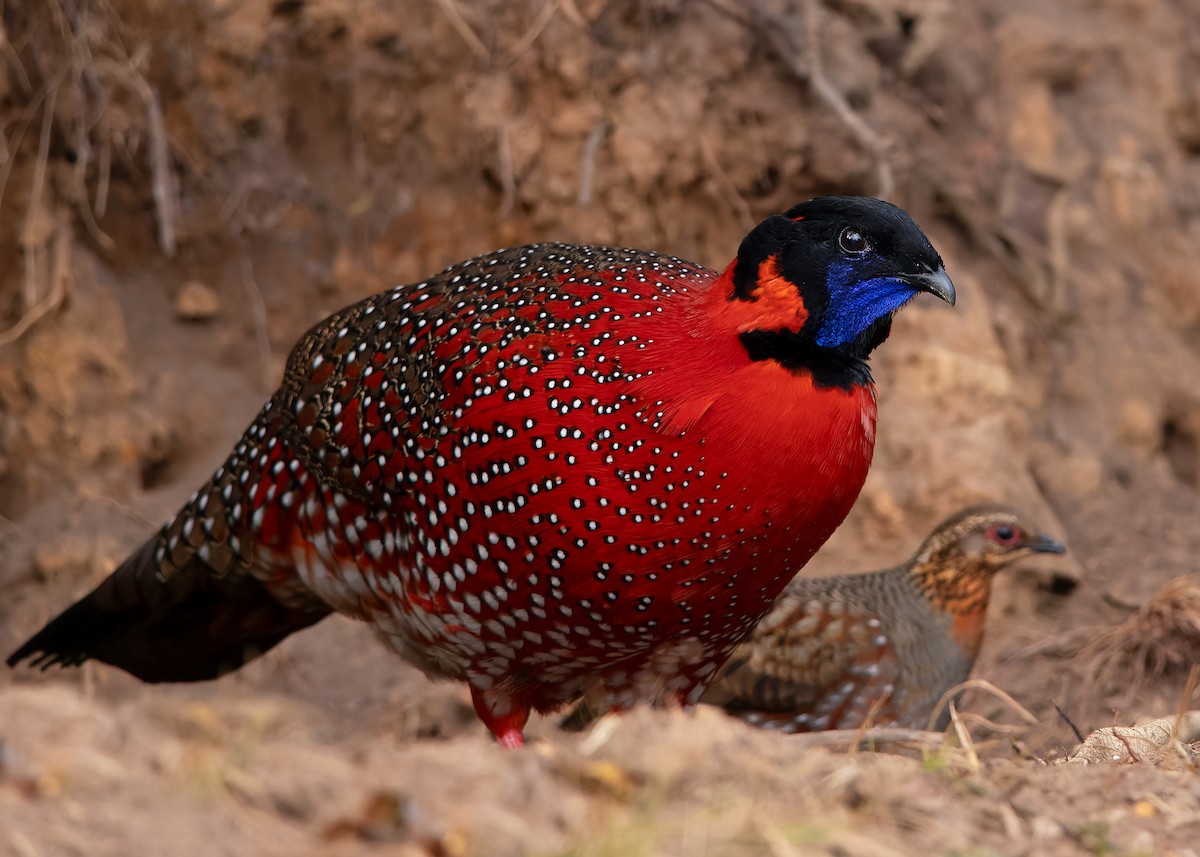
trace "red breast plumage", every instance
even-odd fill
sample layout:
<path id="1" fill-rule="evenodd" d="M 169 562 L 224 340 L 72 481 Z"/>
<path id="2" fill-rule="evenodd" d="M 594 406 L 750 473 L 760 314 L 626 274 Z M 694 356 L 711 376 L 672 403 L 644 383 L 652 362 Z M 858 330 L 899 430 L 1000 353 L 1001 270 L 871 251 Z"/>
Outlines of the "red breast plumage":
<path id="1" fill-rule="evenodd" d="M 488 254 L 353 305 L 317 325 L 295 346 L 280 388 L 222 466 L 170 523 L 93 593 L 14 654 L 12 661 L 42 651 L 41 663 L 73 663 L 95 656 L 150 680 L 206 679 L 236 666 L 332 610 L 371 622 L 388 645 L 431 675 L 468 681 L 481 718 L 504 743 L 517 744 L 530 709 L 548 711 L 582 694 L 600 692 L 618 709 L 638 701 L 694 703 L 733 648 L 847 514 L 866 476 L 875 439 L 875 402 L 864 357 L 884 337 L 894 306 L 849 322 L 852 335 L 831 347 L 813 345 L 815 317 L 833 340 L 847 335 L 828 322 L 840 311 L 831 273 L 805 283 L 784 246 L 751 233 L 734 263 L 721 274 L 677 258 L 621 248 L 542 244 Z M 923 255 L 905 300 L 922 289 L 953 297 L 935 252 L 913 224 L 896 256 Z M 775 221 L 777 232 L 824 213 L 820 207 Z M 860 231 L 876 230 L 878 246 L 898 241 L 868 216 Z"/>

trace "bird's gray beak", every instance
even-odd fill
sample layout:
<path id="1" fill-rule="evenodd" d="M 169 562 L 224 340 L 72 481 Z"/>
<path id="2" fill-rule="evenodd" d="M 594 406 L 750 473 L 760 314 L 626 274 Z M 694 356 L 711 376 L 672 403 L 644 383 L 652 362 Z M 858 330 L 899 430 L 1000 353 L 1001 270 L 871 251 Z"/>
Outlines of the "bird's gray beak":
<path id="1" fill-rule="evenodd" d="M 905 275 L 903 279 L 917 289 L 935 296 L 954 306 L 956 301 L 956 292 L 953 284 L 943 267 L 939 267 L 936 271 Z"/>
<path id="2" fill-rule="evenodd" d="M 1028 549 L 1034 552 L 1057 554 L 1065 554 L 1066 550 L 1065 546 L 1057 540 L 1043 533 L 1039 533 L 1037 536 L 1026 542 L 1024 546 Z"/>

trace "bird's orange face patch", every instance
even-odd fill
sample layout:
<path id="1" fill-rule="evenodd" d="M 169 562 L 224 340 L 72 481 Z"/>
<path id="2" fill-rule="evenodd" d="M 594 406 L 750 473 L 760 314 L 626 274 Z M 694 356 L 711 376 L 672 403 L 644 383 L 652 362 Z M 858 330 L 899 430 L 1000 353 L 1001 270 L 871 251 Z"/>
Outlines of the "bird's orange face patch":
<path id="1" fill-rule="evenodd" d="M 795 284 L 784 277 L 779 270 L 777 259 L 773 254 L 759 264 L 755 288 L 749 293 L 752 300 L 742 303 L 746 317 L 737 327 L 739 333 L 757 330 L 788 330 L 799 333 L 808 317 L 808 312 Z"/>

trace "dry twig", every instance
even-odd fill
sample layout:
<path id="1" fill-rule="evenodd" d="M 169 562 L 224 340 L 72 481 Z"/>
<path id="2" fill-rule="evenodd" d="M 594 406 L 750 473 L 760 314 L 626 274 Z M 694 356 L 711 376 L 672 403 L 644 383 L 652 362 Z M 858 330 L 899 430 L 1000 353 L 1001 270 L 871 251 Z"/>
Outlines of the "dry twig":
<path id="1" fill-rule="evenodd" d="M 532 24 L 508 53 L 506 60 L 509 63 L 513 63 L 532 47 L 561 7 L 563 0 L 547 0 Z"/>
<path id="2" fill-rule="evenodd" d="M 898 727 L 872 727 L 867 729 L 837 730 L 796 734 L 792 739 L 802 742 L 807 746 L 850 750 L 854 748 L 869 750 L 877 750 L 883 747 L 904 747 L 922 749 L 928 749 L 942 744 L 945 739 L 944 733 Z"/>
<path id="3" fill-rule="evenodd" d="M 252 263 L 247 253 L 243 251 L 241 261 L 243 285 L 249 299 L 260 360 L 261 382 L 265 390 L 273 389 L 276 382 L 272 369 L 272 355 L 267 324 L 267 313 L 264 299 L 255 277 Z"/>
<path id="4" fill-rule="evenodd" d="M 1068 198 L 1064 193 L 1055 198 L 1048 211 L 1046 227 L 1049 238 L 1047 245 L 1002 220 L 968 195 L 933 176 L 934 189 L 949 218 L 962 230 L 969 241 L 977 245 L 1000 265 L 1009 276 L 1023 299 L 1032 307 L 1060 317 L 1064 315 L 1059 296 L 1065 285 L 1081 287 L 1081 275 L 1072 267 L 1068 252 L 1066 215 Z"/>
<path id="5" fill-rule="evenodd" d="M 63 217 L 57 217 L 55 221 L 49 243 L 49 262 L 46 276 L 47 284 L 44 297 L 33 302 L 13 326 L 0 333 L 0 347 L 13 343 L 26 333 L 36 322 L 65 302 L 70 290 L 70 268 L 71 230 Z M 35 276 L 43 267 L 37 263 L 46 253 L 46 246 L 25 246 L 25 275 L 27 279 Z"/>
<path id="6" fill-rule="evenodd" d="M 621 716 L 615 712 L 611 712 L 600 717 L 592 726 L 587 736 L 580 745 L 579 750 L 582 755 L 587 756 L 593 755 L 601 748 L 608 743 L 619 727 L 621 722 Z"/>
<path id="7" fill-rule="evenodd" d="M 728 203 L 737 213 L 742 225 L 748 230 L 754 226 L 757 221 L 754 217 L 749 205 L 738 191 L 735 184 L 721 165 L 704 134 L 698 134 L 701 153 L 715 183 Z"/>
<path id="8" fill-rule="evenodd" d="M 1183 731 L 1185 719 L 1197 687 L 1200 683 L 1200 664 L 1193 664 L 1190 668 L 1185 685 L 1181 693 L 1175 721 L 1175 733 L 1180 735 Z"/>
<path id="9" fill-rule="evenodd" d="M 28 206 L 20 235 L 23 257 L 23 273 L 22 294 L 24 306 L 22 315 L 11 327 L 0 333 L 0 347 L 16 341 L 38 321 L 63 303 L 69 293 L 71 232 L 64 218 L 51 215 L 45 197 L 45 180 L 59 84 L 55 83 L 48 91 L 43 109 L 43 117 Z"/>
<path id="10" fill-rule="evenodd" d="M 144 49 L 130 54 L 122 38 L 122 22 L 108 0 L 90 0 L 86 4 L 67 0 L 52 0 L 23 8 L 29 52 L 46 58 L 28 72 L 21 63 L 15 47 L 0 37 L 5 52 L 29 96 L 24 119 L 12 139 L 4 141 L 4 162 L 0 170 L 0 197 L 6 185 L 26 127 L 40 108 L 57 134 L 69 137 L 75 160 L 68 187 L 63 194 L 76 209 L 87 232 L 101 247 L 110 248 L 113 242 L 97 222 L 106 210 L 111 176 L 113 143 L 126 146 L 126 154 L 132 157 L 142 135 L 149 139 L 148 160 L 161 250 L 169 256 L 175 251 L 180 213 L 178 185 L 159 98 L 143 72 L 149 52 Z M 44 69 L 52 70 L 34 93 L 30 73 Z M 66 107 L 55 116 L 54 99 L 61 88 Z M 88 182 L 94 165 L 94 196 L 89 193 Z M 133 96 L 132 108 L 122 96 Z M 144 121 L 132 121 L 140 111 Z"/>
<path id="11" fill-rule="evenodd" d="M 817 0 L 801 0 L 804 8 L 805 44 L 808 63 L 808 78 L 815 94 L 833 111 L 856 138 L 875 157 L 877 173 L 877 195 L 885 199 L 894 196 L 895 184 L 889 159 L 888 144 L 850 105 L 824 74 L 823 63 L 820 54 L 819 13 Z"/>
<path id="12" fill-rule="evenodd" d="M 177 224 L 179 220 L 180 205 L 178 197 L 178 181 L 171 162 L 162 111 L 157 92 L 147 84 L 144 93 L 149 124 L 152 185 L 160 247 L 167 256 L 173 256 L 176 248 Z"/>
<path id="13" fill-rule="evenodd" d="M 774 51 L 796 77 L 807 84 L 813 93 L 839 120 L 856 140 L 874 158 L 876 170 L 876 195 L 885 199 L 891 198 L 895 191 L 895 180 L 890 161 L 891 145 L 858 114 L 826 76 L 821 55 L 820 10 L 818 0 L 801 0 L 803 33 L 797 37 L 793 20 L 765 10 L 759 5 L 752 5 L 748 10 L 723 0 L 706 0 L 710 6 L 755 31 Z"/>
<path id="14" fill-rule="evenodd" d="M 463 15 L 455 0 L 437 0 L 438 4 L 446 15 L 453 27 L 475 55 L 486 63 L 491 61 L 491 52 L 474 31 Z"/>
<path id="15" fill-rule="evenodd" d="M 1076 736 L 1077 741 L 1081 742 L 1086 738 L 1074 722 L 1058 704 L 1053 702 L 1055 709 L 1059 716 L 1068 726 Z"/>
<path id="16" fill-rule="evenodd" d="M 978 771 L 980 767 L 979 759 L 970 733 L 959 714 L 953 700 L 949 700 L 948 706 L 951 722 L 960 745 L 967 755 L 970 768 L 974 771 Z"/>
<path id="17" fill-rule="evenodd" d="M 160 102 L 157 92 L 137 70 L 135 61 L 120 63 L 109 60 L 97 60 L 97 67 L 109 71 L 140 99 L 146 112 L 147 132 L 150 142 L 149 158 L 159 244 L 161 250 L 169 257 L 175 253 L 180 214 L 179 187 L 172 160 Z"/>
<path id="18" fill-rule="evenodd" d="M 578 7 L 575 0 L 560 0 L 560 6 L 565 16 L 573 25 L 582 30 L 587 30 L 590 24 Z"/>
<path id="19" fill-rule="evenodd" d="M 47 216 L 43 198 L 45 189 L 46 170 L 49 160 L 49 149 L 54 120 L 54 114 L 59 88 L 56 84 L 50 91 L 44 108 L 42 125 L 30 192 L 30 199 L 22 229 L 20 241 L 25 255 L 24 282 L 24 295 L 27 307 L 35 303 L 37 292 L 36 286 L 37 280 L 36 252 L 46 244 L 43 235 Z"/>
<path id="20" fill-rule="evenodd" d="M 975 678 L 967 680 L 952 687 L 943 694 L 930 716 L 928 723 L 931 730 L 940 718 L 943 707 L 950 705 L 961 692 L 970 689 L 982 690 L 992 695 L 1002 702 L 1028 725 L 1038 724 L 1038 718 L 1006 692 L 987 680 Z M 1000 724 L 995 724 L 981 717 L 976 716 L 978 721 L 998 731 L 1011 731 L 1013 727 Z"/>
<path id="21" fill-rule="evenodd" d="M 580 165 L 580 177 L 577 204 L 580 208 L 590 205 L 594 194 L 595 178 L 595 162 L 598 151 L 610 128 L 608 120 L 603 120 L 594 126 L 585 142 Z"/>
<path id="22" fill-rule="evenodd" d="M 33 92 L 33 86 L 30 78 L 18 54 L 5 34 L 0 40 L 0 50 L 17 74 L 21 90 L 28 95 Z"/>
<path id="23" fill-rule="evenodd" d="M 14 153 L 18 151 L 22 140 L 43 102 L 53 94 L 56 96 L 58 88 L 62 83 L 64 77 L 60 75 L 47 83 L 34 95 L 24 110 L 24 117 L 13 136 L 10 140 L 5 141 L 5 147 L 8 151 L 8 156 L 0 170 L 0 202 L 2 202 L 12 169 L 17 160 Z M 53 109 L 46 114 L 52 122 Z"/>
<path id="24" fill-rule="evenodd" d="M 498 212 L 499 217 L 506 217 L 513 211 L 516 201 L 516 185 L 515 172 L 512 153 L 509 125 L 506 121 L 500 126 L 498 134 L 498 159 L 499 177 L 502 189 L 502 197 Z"/>

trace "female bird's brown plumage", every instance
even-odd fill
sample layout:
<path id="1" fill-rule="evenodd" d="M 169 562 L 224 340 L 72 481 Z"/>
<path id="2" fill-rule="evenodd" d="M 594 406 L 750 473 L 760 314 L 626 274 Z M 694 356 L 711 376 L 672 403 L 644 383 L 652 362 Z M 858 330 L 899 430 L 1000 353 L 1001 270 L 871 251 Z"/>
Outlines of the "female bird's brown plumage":
<path id="1" fill-rule="evenodd" d="M 982 643 L 986 610 L 994 574 L 1011 562 L 1038 552 L 1063 553 L 1063 545 L 1038 531 L 1026 517 L 1000 505 L 967 508 L 940 524 L 904 565 L 868 574 L 794 580 L 751 637 L 736 650 L 703 699 L 757 725 L 789 733 L 860 727 L 869 718 L 873 725 L 926 728 L 942 695 L 968 677 Z M 945 726 L 947 712 L 941 712 L 939 729 Z"/>

